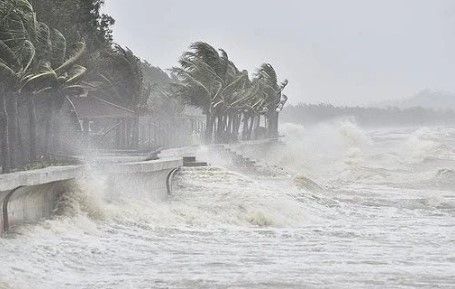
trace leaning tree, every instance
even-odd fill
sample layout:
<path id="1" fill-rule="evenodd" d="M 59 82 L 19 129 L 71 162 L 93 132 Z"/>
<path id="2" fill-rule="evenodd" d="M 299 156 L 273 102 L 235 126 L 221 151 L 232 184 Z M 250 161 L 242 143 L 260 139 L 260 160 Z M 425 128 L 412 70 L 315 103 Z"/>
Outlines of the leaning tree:
<path id="1" fill-rule="evenodd" d="M 36 160 L 36 125 L 36 107 L 35 98 L 46 96 L 47 109 L 44 115 L 47 119 L 46 132 L 46 143 L 50 138 L 50 131 L 54 120 L 54 116 L 60 109 L 68 95 L 81 92 L 82 87 L 77 85 L 87 69 L 76 64 L 85 50 L 85 43 L 79 43 L 74 54 L 68 57 L 65 37 L 57 30 L 51 29 L 45 24 L 36 20 L 33 8 L 27 0 L 9 0 L 0 2 L 1 23 L 0 28 L 0 66 L 2 77 L 3 98 L 7 98 L 10 102 L 6 113 L 10 114 L 8 127 L 6 131 L 3 144 L 10 144 L 9 148 L 4 145 L 4 152 L 12 151 L 9 165 L 15 166 L 14 152 L 18 149 L 20 142 L 18 110 L 18 99 L 22 99 L 27 104 L 29 121 L 28 125 L 30 149 L 29 154 L 29 160 Z M 4 120 L 1 125 L 4 129 Z"/>
<path id="2" fill-rule="evenodd" d="M 237 126 L 236 120 L 238 113 L 231 104 L 241 96 L 240 92 L 245 90 L 248 81 L 248 74 L 244 72 L 240 72 L 234 64 L 229 58 L 227 53 L 223 49 L 217 50 L 208 44 L 203 42 L 197 42 L 190 45 L 190 50 L 184 53 L 179 61 L 180 67 L 174 67 L 171 71 L 177 76 L 178 82 L 175 83 L 179 95 L 188 100 L 189 104 L 202 108 L 203 112 L 206 116 L 206 129 L 205 136 L 206 142 L 210 142 L 214 139 L 220 142 L 226 141 L 229 136 L 228 131 L 232 130 L 232 127 Z M 212 135 L 215 131 L 215 137 Z"/>
<path id="3" fill-rule="evenodd" d="M 29 34 L 33 31 L 32 27 L 34 22 L 33 7 L 25 0 L 2 0 L 0 4 L 0 84 L 2 92 L 0 107 L 1 119 L 0 123 L 2 134 L 2 155 L 3 171 L 9 171 L 10 167 L 14 168 L 17 164 L 17 159 L 21 154 L 19 147 L 21 146 L 19 126 L 18 108 L 19 88 L 22 82 L 28 78 L 28 72 L 35 55 L 35 50 L 32 43 L 29 40 Z"/>
<path id="4" fill-rule="evenodd" d="M 278 137 L 278 116 L 279 112 L 283 107 L 287 100 L 287 97 L 282 94 L 289 81 L 285 80 L 280 84 L 278 82 L 277 75 L 275 70 L 271 64 L 265 63 L 264 62 L 258 70 L 255 76 L 255 80 L 260 88 L 259 93 L 263 102 L 260 108 L 259 115 L 264 115 L 266 123 L 268 137 Z"/>

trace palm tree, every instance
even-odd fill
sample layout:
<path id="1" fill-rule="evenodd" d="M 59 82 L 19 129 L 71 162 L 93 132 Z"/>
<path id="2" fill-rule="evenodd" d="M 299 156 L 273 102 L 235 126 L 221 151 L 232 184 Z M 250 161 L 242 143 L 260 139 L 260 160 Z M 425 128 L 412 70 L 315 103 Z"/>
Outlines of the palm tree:
<path id="1" fill-rule="evenodd" d="M 281 84 L 278 84 L 277 75 L 275 70 L 272 65 L 264 62 L 258 70 L 255 77 L 255 80 L 258 84 L 260 88 L 259 91 L 260 97 L 262 101 L 257 112 L 258 116 L 265 115 L 265 119 L 267 128 L 267 137 L 278 137 L 278 114 L 285 104 L 287 100 L 287 97 L 282 95 L 282 92 L 288 84 L 288 80 L 284 80 Z"/>
<path id="2" fill-rule="evenodd" d="M 17 146 L 16 138 L 18 126 L 17 121 L 17 100 L 20 96 L 26 99 L 29 117 L 29 129 L 30 151 L 29 156 L 31 160 L 36 160 L 36 116 L 35 97 L 43 95 L 51 95 L 47 113 L 48 118 L 47 133 L 48 137 L 54 113 L 59 110 L 65 98 L 69 93 L 80 92 L 81 88 L 77 84 L 87 69 L 75 64 L 82 55 L 85 49 L 85 44 L 79 43 L 75 54 L 67 59 L 66 52 L 66 41 L 63 35 L 57 30 L 50 30 L 46 24 L 36 21 L 32 6 L 25 0 L 9 0 L 1 3 L 0 10 L 2 17 L 3 24 L 0 31 L 0 66 L 3 83 L 12 102 L 10 111 L 14 117 L 10 123 L 11 128 L 8 132 L 11 146 L 14 150 Z M 11 163 L 14 167 L 13 158 Z"/>
<path id="3" fill-rule="evenodd" d="M 19 128 L 18 107 L 18 99 L 19 95 L 17 89 L 22 81 L 27 77 L 27 72 L 30 67 L 34 57 L 35 51 L 32 43 L 27 39 L 31 30 L 30 26 L 33 21 L 33 10 L 30 4 L 25 0 L 10 0 L 0 2 L 0 73 L 1 77 L 0 80 L 3 89 L 2 104 L 6 105 L 1 109 L 8 112 L 3 114 L 2 126 L 7 126 L 6 135 L 4 139 L 9 140 L 4 145 L 3 149 L 8 156 L 9 160 L 9 165 L 14 168 L 17 164 L 17 158 L 20 154 L 18 150 L 21 144 Z M 10 147 L 5 147 L 8 142 Z"/>
<path id="4" fill-rule="evenodd" d="M 8 121 L 8 117 L 6 107 L 4 90 L 4 86 L 0 84 L 0 139 L 1 159 L 2 173 L 10 173 L 10 150 L 9 144 Z"/>
<path id="5" fill-rule="evenodd" d="M 226 70 L 222 65 L 223 63 L 219 54 L 216 49 L 206 43 L 200 42 L 195 42 L 190 47 L 190 51 L 185 52 L 179 60 L 180 67 L 175 67 L 171 70 L 178 78 L 179 82 L 175 84 L 178 88 L 178 93 L 189 101 L 189 103 L 202 108 L 206 118 L 206 130 L 205 137 L 207 142 L 211 142 L 214 125 L 214 102 L 217 100 L 219 92 L 222 88 L 223 84 L 223 79 L 219 76 L 224 74 Z"/>
<path id="6" fill-rule="evenodd" d="M 121 105 L 130 109 L 136 113 L 136 117 L 126 122 L 122 134 L 127 134 L 122 137 L 126 142 L 126 146 L 133 146 L 137 147 L 139 143 L 139 115 L 147 111 L 147 104 L 148 96 L 147 89 L 144 89 L 142 68 L 140 59 L 128 48 L 124 48 L 115 44 L 113 49 L 106 49 L 101 53 L 97 62 L 99 66 L 94 69 L 95 74 L 93 78 L 98 80 L 92 82 L 94 90 L 101 94 L 102 98 L 114 103 Z M 106 71 L 113 71 L 107 75 Z"/>
<path id="7" fill-rule="evenodd" d="M 172 72 L 177 76 L 178 81 L 175 85 L 178 89 L 178 94 L 187 99 L 191 105 L 194 105 L 202 108 L 207 120 L 205 137 L 207 142 L 213 141 L 213 133 L 215 130 L 215 141 L 226 141 L 232 128 L 238 125 L 235 122 L 237 111 L 231 106 L 240 96 L 240 92 L 245 90 L 246 85 L 249 81 L 247 73 L 239 71 L 232 61 L 230 61 L 227 53 L 223 49 L 217 50 L 208 44 L 203 42 L 195 42 L 190 47 L 190 51 L 184 53 L 179 62 L 181 67 L 173 67 Z"/>
<path id="8" fill-rule="evenodd" d="M 85 43 L 81 42 L 71 56 L 66 56 L 66 48 L 65 39 L 61 33 L 54 29 L 52 38 L 49 36 L 46 42 L 50 44 L 48 48 L 52 52 L 47 59 L 44 58 L 39 61 L 35 72 L 29 75 L 20 88 L 20 92 L 29 96 L 29 114 L 30 122 L 35 124 L 30 127 L 30 136 L 31 140 L 36 140 L 36 116 L 34 112 L 35 108 L 35 98 L 40 97 L 45 97 L 48 99 L 46 116 L 46 142 L 45 149 L 48 154 L 51 143 L 56 150 L 59 142 L 60 124 L 56 119 L 56 115 L 60 112 L 64 103 L 73 95 L 80 95 L 84 93 L 85 87 L 79 84 L 86 72 L 86 68 L 77 64 L 85 51 Z M 37 150 L 32 148 L 32 153 Z M 32 143 L 33 148 L 37 144 Z"/>
<path id="9" fill-rule="evenodd" d="M 177 89 L 177 94 L 187 99 L 190 104 L 202 108 L 207 117 L 206 134 L 206 141 L 210 143 L 213 139 L 213 132 L 215 132 L 215 141 L 225 142 L 237 139 L 242 118 L 243 120 L 243 139 L 250 139 L 257 130 L 261 116 L 265 116 L 265 120 L 267 128 L 267 136 L 275 138 L 278 134 L 278 114 L 286 102 L 288 97 L 283 96 L 282 92 L 288 83 L 286 79 L 279 85 L 275 69 L 269 64 L 263 64 L 258 70 L 252 80 L 249 79 L 247 70 L 240 72 L 233 62 L 229 60 L 228 54 L 222 48 L 218 51 L 207 43 L 197 42 L 190 45 L 190 50 L 184 53 L 179 61 L 180 67 L 173 67 L 172 72 L 177 76 L 178 82 L 174 84 Z"/>

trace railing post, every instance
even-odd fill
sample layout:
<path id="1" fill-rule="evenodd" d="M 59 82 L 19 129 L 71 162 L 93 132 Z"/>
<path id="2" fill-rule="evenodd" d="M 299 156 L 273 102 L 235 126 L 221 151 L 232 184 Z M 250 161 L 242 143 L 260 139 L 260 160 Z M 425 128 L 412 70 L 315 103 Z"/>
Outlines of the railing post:
<path id="1" fill-rule="evenodd" d="M 169 173 L 166 180 L 166 184 L 168 195 L 171 195 L 172 193 L 172 180 L 175 174 L 180 168 L 175 168 Z"/>
<path id="2" fill-rule="evenodd" d="M 9 223 L 8 208 L 8 204 L 10 199 L 15 192 L 20 189 L 24 187 L 22 186 L 20 186 L 12 190 L 7 194 L 3 200 L 2 208 L 3 218 L 3 233 L 8 231 L 9 229 Z"/>

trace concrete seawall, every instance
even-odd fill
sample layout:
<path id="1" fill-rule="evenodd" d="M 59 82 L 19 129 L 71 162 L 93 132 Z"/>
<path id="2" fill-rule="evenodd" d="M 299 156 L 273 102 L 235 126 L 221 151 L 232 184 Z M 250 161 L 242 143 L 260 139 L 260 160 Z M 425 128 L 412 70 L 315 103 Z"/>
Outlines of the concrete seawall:
<path id="1" fill-rule="evenodd" d="M 51 167 L 37 170 L 0 175 L 0 235 L 14 226 L 30 223 L 34 223 L 54 215 L 59 201 L 67 191 L 70 184 L 85 180 L 92 177 L 96 174 L 106 176 L 108 187 L 105 193 L 106 198 L 114 198 L 116 194 L 131 197 L 146 197 L 158 200 L 164 200 L 172 188 L 172 180 L 173 174 L 183 163 L 182 159 L 177 158 L 150 161 L 122 163 L 100 163 L 90 166 L 77 166 Z"/>
<path id="2" fill-rule="evenodd" d="M 108 185 L 109 197 L 114 197 L 119 194 L 140 198 L 144 197 L 155 200 L 164 200 L 172 190 L 172 179 L 174 171 L 183 165 L 183 158 L 172 158 L 164 160 L 159 160 L 143 162 L 120 163 L 100 165 L 95 169 L 108 177 Z"/>

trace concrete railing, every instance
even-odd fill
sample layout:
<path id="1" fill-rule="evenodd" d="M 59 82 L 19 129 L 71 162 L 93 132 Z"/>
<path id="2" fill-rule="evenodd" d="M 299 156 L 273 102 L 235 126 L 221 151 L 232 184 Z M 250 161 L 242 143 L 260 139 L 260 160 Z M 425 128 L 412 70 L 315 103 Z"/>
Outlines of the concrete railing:
<path id="1" fill-rule="evenodd" d="M 17 188 L 21 186 L 32 186 L 55 182 L 65 180 L 80 178 L 84 176 L 84 166 L 62 166 L 60 167 L 50 167 L 42 169 L 26 171 L 0 175 L 0 192 L 5 191 L 9 191 Z"/>
<path id="2" fill-rule="evenodd" d="M 182 158 L 171 158 L 164 160 L 156 160 L 144 162 L 120 163 L 111 163 L 97 166 L 97 170 L 108 176 L 108 190 L 111 194 L 107 197 L 115 198 L 118 194 L 141 198 L 145 197 L 156 200 L 161 200 L 165 199 L 172 189 L 172 177 L 174 172 L 184 164 Z"/>
<path id="3" fill-rule="evenodd" d="M 68 191 L 68 185 L 73 181 L 82 181 L 93 176 L 95 172 L 107 177 L 108 188 L 105 194 L 107 198 L 114 198 L 116 194 L 131 197 L 149 197 L 153 199 L 165 199 L 172 189 L 172 178 L 175 171 L 183 165 L 183 160 L 179 158 L 168 159 L 140 162 L 118 163 L 98 163 L 93 166 L 73 166 L 51 167 L 43 169 L 0 175 L 0 234 L 7 231 L 10 227 L 28 223 L 33 223 L 54 215 L 60 198 Z"/>

